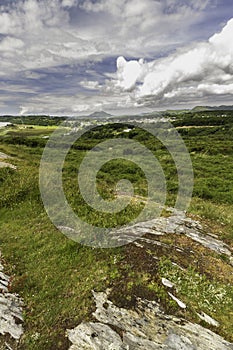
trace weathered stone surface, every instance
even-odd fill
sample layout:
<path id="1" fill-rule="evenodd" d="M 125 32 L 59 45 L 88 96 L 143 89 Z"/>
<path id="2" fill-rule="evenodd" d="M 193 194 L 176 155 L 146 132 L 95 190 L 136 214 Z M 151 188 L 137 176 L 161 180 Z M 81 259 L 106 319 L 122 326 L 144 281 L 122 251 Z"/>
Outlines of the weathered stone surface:
<path id="1" fill-rule="evenodd" d="M 3 266 L 0 262 L 0 334 L 4 335 L 8 333 L 11 337 L 15 339 L 19 339 L 23 333 L 23 329 L 22 324 L 23 320 L 22 313 L 22 300 L 15 294 L 9 293 L 8 289 L 10 277 L 3 273 Z"/>
<path id="2" fill-rule="evenodd" d="M 184 234 L 205 247 L 210 249 L 220 254 L 225 254 L 230 257 L 232 253 L 229 247 L 224 243 L 216 238 L 213 237 L 213 234 L 209 233 L 204 233 L 202 226 L 199 222 L 187 217 L 182 213 L 176 211 L 175 214 L 169 218 L 164 219 L 166 222 L 166 232 L 171 233 Z"/>
<path id="3" fill-rule="evenodd" d="M 112 350 L 122 350 L 124 349 L 122 341 L 119 335 L 115 332 L 108 326 L 100 323 L 94 323 L 90 322 L 88 323 L 83 323 L 73 330 L 69 330 L 68 333 L 69 339 L 73 342 L 73 346 L 69 350 L 92 349 L 110 349 L 110 344 Z"/>
<path id="4" fill-rule="evenodd" d="M 186 304 L 185 304 L 180 300 L 174 296 L 174 295 L 169 292 L 168 291 L 169 296 L 175 301 L 176 301 L 176 302 L 179 306 L 180 307 L 183 309 L 187 308 L 186 307 Z"/>
<path id="5" fill-rule="evenodd" d="M 213 234 L 209 233 L 204 233 L 202 226 L 199 222 L 185 216 L 184 212 L 174 211 L 173 209 L 173 213 L 169 218 L 161 217 L 145 222 L 138 223 L 130 227 L 124 228 L 118 230 L 114 233 L 118 240 L 124 242 L 131 242 L 137 239 L 136 244 L 141 244 L 143 247 L 143 242 L 150 243 L 155 245 L 166 246 L 162 243 L 155 240 L 157 239 L 150 239 L 142 237 L 145 234 L 150 234 L 154 236 L 160 236 L 168 234 L 180 234 L 185 235 L 195 241 L 219 254 L 224 254 L 229 257 L 229 261 L 233 263 L 233 257 L 231 249 L 223 242 L 217 239 Z"/>
<path id="6" fill-rule="evenodd" d="M 233 344 L 226 341 L 221 337 L 213 332 L 198 325 L 173 316 L 164 314 L 156 302 L 138 299 L 137 310 L 128 310 L 118 307 L 108 300 L 108 291 L 105 293 L 99 293 L 93 292 L 96 304 L 96 310 L 93 314 L 98 322 L 83 323 L 72 330 L 68 330 L 68 337 L 73 344 L 69 350 L 108 350 L 112 349 L 117 350 L 156 350 L 160 349 L 169 350 L 225 350 L 233 349 Z M 114 329 L 117 328 L 121 338 Z"/>
<path id="7" fill-rule="evenodd" d="M 213 326 L 218 327 L 220 325 L 218 321 L 215 320 L 211 317 L 205 313 L 203 312 L 199 313 L 196 314 L 201 318 L 199 319 L 201 319 L 208 323 L 209 324 Z"/>
<path id="8" fill-rule="evenodd" d="M 6 159 L 10 157 L 6 154 L 2 152 L 0 152 L 0 159 Z"/>
<path id="9" fill-rule="evenodd" d="M 0 152 L 0 168 L 7 167 L 9 167 L 15 170 L 17 169 L 17 167 L 5 161 L 5 160 L 10 158 L 12 158 L 4 153 Z M 3 159 L 4 161 L 2 161 Z"/>
<path id="10" fill-rule="evenodd" d="M 0 162 L 0 168 L 8 167 L 14 170 L 18 169 L 17 168 L 17 167 L 9 163 L 5 162 Z"/>
<path id="11" fill-rule="evenodd" d="M 166 278 L 162 278 L 162 281 L 163 285 L 169 288 L 173 288 L 174 287 L 174 283 L 173 283 L 167 279 Z"/>
<path id="12" fill-rule="evenodd" d="M 85 349 L 106 350 L 111 349 L 126 350 L 155 350 L 159 349 L 170 350 L 225 350 L 233 349 L 233 344 L 226 341 L 221 337 L 213 332 L 201 326 L 173 316 L 164 314 L 157 302 L 138 299 L 136 310 L 130 310 L 118 307 L 108 300 L 108 291 L 100 293 L 93 292 L 96 305 L 96 310 L 93 315 L 97 321 L 96 323 L 83 323 L 72 330 L 68 331 L 68 337 L 73 344 L 69 350 Z M 155 245 L 164 248 L 169 249 L 169 245 L 159 241 L 156 237 L 170 234 L 185 235 L 205 247 L 219 254 L 224 254 L 229 257 L 230 264 L 233 260 L 231 249 L 214 235 L 210 233 L 205 233 L 200 223 L 187 217 L 181 212 L 173 211 L 172 216 L 167 218 L 161 217 L 150 221 L 139 223 L 130 227 L 119 229 L 114 232 L 116 238 L 124 243 L 127 241 L 131 242 L 138 237 L 134 243 L 137 247 L 142 248 Z M 219 323 L 206 314 L 200 313 L 197 315 L 212 326 L 218 327 Z M 163 277 L 162 282 L 167 288 L 173 288 L 174 284 Z M 178 304 L 182 308 L 186 307 L 184 303 L 169 292 L 168 293 Z M 183 247 L 177 247 L 177 251 L 183 252 Z M 142 234 L 150 234 L 143 238 Z"/>

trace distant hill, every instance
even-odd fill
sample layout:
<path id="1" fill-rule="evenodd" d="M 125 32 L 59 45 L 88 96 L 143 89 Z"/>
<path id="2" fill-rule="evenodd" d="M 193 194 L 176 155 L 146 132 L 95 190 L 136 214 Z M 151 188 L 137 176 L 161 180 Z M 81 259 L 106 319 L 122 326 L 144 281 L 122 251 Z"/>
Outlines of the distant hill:
<path id="1" fill-rule="evenodd" d="M 162 113 L 175 114 L 173 113 L 178 114 L 185 113 L 191 111 L 188 109 L 173 109 L 175 110 L 171 109 L 166 109 L 168 110 L 162 111 Z"/>
<path id="2" fill-rule="evenodd" d="M 190 110 L 196 112 L 200 111 L 204 111 L 219 110 L 233 110 L 233 105 L 223 105 L 219 106 L 197 106 Z"/>
<path id="3" fill-rule="evenodd" d="M 107 118 L 112 117 L 112 115 L 103 111 L 99 112 L 95 112 L 89 115 L 90 118 Z"/>

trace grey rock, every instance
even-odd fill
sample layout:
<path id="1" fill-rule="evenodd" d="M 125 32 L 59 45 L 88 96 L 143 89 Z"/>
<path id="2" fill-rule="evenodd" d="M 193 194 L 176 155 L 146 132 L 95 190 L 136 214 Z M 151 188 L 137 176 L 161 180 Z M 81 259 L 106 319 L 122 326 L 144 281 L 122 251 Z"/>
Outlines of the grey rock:
<path id="1" fill-rule="evenodd" d="M 174 287 L 174 283 L 173 283 L 167 279 L 166 278 L 162 278 L 162 281 L 163 285 L 169 288 L 173 288 Z"/>
<path id="2" fill-rule="evenodd" d="M 105 293 L 101 292 L 99 293 L 93 292 L 96 304 L 96 310 L 92 315 L 99 321 L 95 323 L 82 323 L 73 330 L 67 330 L 68 337 L 73 344 L 69 350 L 109 350 L 113 349 L 122 350 L 156 350 L 160 349 L 169 350 L 226 350 L 233 349 L 233 344 L 226 341 L 221 337 L 213 332 L 201 326 L 170 315 L 166 315 L 161 311 L 158 303 L 151 301 L 138 299 L 136 310 L 128 310 L 115 306 L 108 298 L 109 290 Z M 121 330 L 122 338 L 110 326 L 116 326 Z"/>
<path id="3" fill-rule="evenodd" d="M 88 350 L 94 349 L 103 350 L 107 349 L 116 350 L 122 350 L 127 349 L 123 345 L 123 343 L 119 335 L 115 332 L 108 326 L 100 323 L 94 323 L 90 322 L 88 323 L 83 323 L 81 324 L 73 330 L 68 330 L 67 333 L 69 338 L 73 344 L 70 350 L 79 350 L 84 349 Z"/>
<path id="4" fill-rule="evenodd" d="M 192 343 L 189 338 L 172 333 L 170 334 L 169 334 L 167 338 L 166 343 L 165 349 L 168 350 L 198 350 L 196 346 L 192 344 Z"/>
<path id="5" fill-rule="evenodd" d="M 171 216 L 167 218 L 163 217 L 156 218 L 145 222 L 141 222 L 130 226 L 123 227 L 119 229 L 112 230 L 111 234 L 113 239 L 124 245 L 124 244 L 134 242 L 138 247 L 144 243 L 163 246 L 167 246 L 153 239 L 143 238 L 144 234 L 149 234 L 155 237 L 171 234 L 185 235 L 193 240 L 219 254 L 223 254 L 227 255 L 232 265 L 233 265 L 233 261 L 232 252 L 229 246 L 217 239 L 217 237 L 211 233 L 204 233 L 202 226 L 199 222 L 190 218 L 186 217 L 185 213 L 175 210 L 169 209 L 173 212 Z"/>
<path id="6" fill-rule="evenodd" d="M 189 237 L 195 241 L 212 250 L 220 254 L 224 254 L 230 257 L 232 255 L 229 247 L 221 241 L 214 238 L 208 234 L 204 235 L 197 230 L 195 231 L 186 231 L 185 234 Z"/>
<path id="7" fill-rule="evenodd" d="M 185 304 L 180 300 L 174 296 L 174 295 L 169 292 L 168 291 L 169 296 L 175 301 L 176 301 L 176 302 L 179 306 L 180 308 L 185 309 L 186 308 L 186 304 Z"/>
<path id="8" fill-rule="evenodd" d="M 22 336 L 23 332 L 22 321 L 23 323 L 22 311 L 22 307 L 23 303 L 19 296 L 8 292 L 9 281 L 10 277 L 3 273 L 3 266 L 0 262 L 0 334 L 4 335 L 6 334 L 10 334 L 12 338 L 19 340 L 18 339 Z"/>
<path id="9" fill-rule="evenodd" d="M 199 313 L 196 314 L 201 318 L 199 319 L 201 319 L 208 323 L 209 324 L 216 327 L 220 327 L 218 326 L 220 325 L 218 321 L 215 320 L 211 317 L 205 313 L 203 312 Z"/>
<path id="10" fill-rule="evenodd" d="M 17 169 L 17 167 L 7 162 L 6 163 L 6 159 L 11 159 L 13 158 L 4 153 L 0 152 L 0 168 L 7 167 L 11 168 L 15 170 Z"/>
<path id="11" fill-rule="evenodd" d="M 108 298 L 109 290 L 105 292 L 93 292 L 96 305 L 96 309 L 93 315 L 97 321 L 90 323 L 83 323 L 67 333 L 69 338 L 72 343 L 70 350 L 82 350 L 86 349 L 91 350 L 111 349 L 128 350 L 156 350 L 160 349 L 167 350 L 226 350 L 233 349 L 233 344 L 226 341 L 222 337 L 207 329 L 197 324 L 189 322 L 184 319 L 163 313 L 158 303 L 154 301 L 143 300 L 138 297 L 136 308 L 131 310 L 120 308 L 112 303 Z M 134 243 L 138 248 L 145 248 L 149 245 L 154 245 L 164 248 L 169 248 L 169 245 L 159 242 L 156 237 L 170 234 L 185 235 L 205 247 L 219 254 L 224 254 L 229 257 L 229 262 L 233 264 L 233 259 L 232 252 L 229 246 L 218 240 L 216 236 L 210 233 L 204 233 L 202 226 L 199 222 L 186 217 L 184 213 L 173 210 L 172 215 L 168 218 L 163 217 L 133 225 L 130 227 L 119 229 L 114 232 L 115 238 L 123 242 L 131 242 L 138 238 Z M 218 326 L 218 322 L 213 319 L 204 313 L 200 313 L 199 317 L 213 326 Z M 162 282 L 166 287 L 171 288 L 176 287 L 168 280 L 163 278 Z M 186 305 L 183 303 L 172 294 L 168 292 L 170 296 L 184 309 Z M 141 235 L 146 233 L 151 235 L 146 238 Z M 93 331 L 98 335 L 93 338 Z"/>
<path id="12" fill-rule="evenodd" d="M 223 242 L 217 239 L 213 234 L 209 233 L 204 233 L 202 226 L 199 222 L 185 216 L 183 212 L 175 211 L 172 216 L 166 218 L 162 217 L 149 221 L 145 223 L 138 224 L 127 229 L 127 234 L 131 229 L 131 238 L 136 234 L 140 237 L 139 231 L 138 231 L 140 227 L 144 227 L 144 233 L 149 233 L 155 236 L 171 234 L 180 234 L 185 235 L 193 240 L 219 254 L 224 254 L 228 257 L 231 264 L 233 265 L 233 256 L 230 247 Z M 140 244 L 144 242 L 163 246 L 167 246 L 153 239 L 146 239 L 142 237 L 136 242 Z"/>
<path id="13" fill-rule="evenodd" d="M 18 169 L 17 168 L 17 167 L 9 163 L 0 161 L 0 168 L 8 167 L 14 170 Z"/>
<path id="14" fill-rule="evenodd" d="M 2 152 L 0 152 L 0 159 L 5 159 L 10 158 L 8 155 Z"/>

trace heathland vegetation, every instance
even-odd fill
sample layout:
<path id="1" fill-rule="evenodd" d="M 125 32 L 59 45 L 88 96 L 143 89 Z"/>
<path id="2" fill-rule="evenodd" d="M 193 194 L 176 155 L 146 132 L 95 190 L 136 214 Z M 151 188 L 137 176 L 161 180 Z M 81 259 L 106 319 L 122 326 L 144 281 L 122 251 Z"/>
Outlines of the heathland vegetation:
<path id="1" fill-rule="evenodd" d="M 205 296 L 209 301 L 205 311 L 221 322 L 219 333 L 233 342 L 232 304 L 223 305 L 214 295 L 214 288 L 225 292 L 227 300 L 233 300 L 232 273 L 229 275 L 228 257 L 224 255 L 218 257 L 218 263 L 224 273 L 219 274 L 210 262 L 187 266 L 187 271 L 180 271 L 171 264 L 172 257 L 164 251 L 159 257 L 159 261 L 152 267 L 151 262 L 143 263 L 143 254 L 139 257 L 131 245 L 119 248 L 103 249 L 95 249 L 83 246 L 67 238 L 52 225 L 44 209 L 39 190 L 39 168 L 41 155 L 51 133 L 55 130 L 61 119 L 45 116 L 23 117 L 0 117 L 0 121 L 8 121 L 12 124 L 0 130 L 0 151 L 10 156 L 8 161 L 17 166 L 16 170 L 6 167 L 0 169 L 0 231 L 1 251 L 7 267 L 7 271 L 12 277 L 11 290 L 20 294 L 24 300 L 25 333 L 18 348 L 23 349 L 68 349 L 68 341 L 65 336 L 65 330 L 75 326 L 84 319 L 89 319 L 94 306 L 91 296 L 91 289 L 104 290 L 108 287 L 112 288 L 116 302 L 120 300 L 123 291 L 126 306 L 133 307 L 135 294 L 160 300 L 168 312 L 178 313 L 176 303 L 169 299 L 159 278 L 163 276 L 179 282 L 181 292 L 190 308 L 186 316 L 192 320 L 196 318 L 192 310 L 197 309 L 205 289 Z M 233 248 L 233 122 L 233 111 L 193 111 L 182 113 L 169 112 L 164 116 L 169 118 L 182 137 L 190 154 L 194 171 L 194 186 L 193 197 L 187 213 L 192 217 L 197 218 L 220 239 Z M 66 158 L 63 171 L 64 189 L 68 200 L 74 210 L 85 220 L 105 227 L 122 225 L 138 215 L 143 206 L 143 198 L 147 196 L 147 186 L 144 174 L 139 167 L 128 161 L 114 160 L 107 163 L 100 169 L 97 178 L 98 190 L 105 199 L 111 200 L 115 195 L 115 184 L 122 178 L 126 178 L 133 184 L 138 200 L 134 201 L 122 212 L 117 216 L 98 213 L 87 205 L 81 195 L 77 183 L 77 175 L 78 167 L 86 153 L 101 141 L 116 138 L 127 138 L 138 141 L 144 145 L 155 154 L 164 171 L 167 183 L 167 208 L 174 205 L 178 189 L 178 182 L 176 168 L 171 156 L 162 143 L 145 131 L 131 126 L 130 121 L 126 118 L 119 123 L 103 124 L 87 132 L 73 144 Z M 167 236 L 168 244 L 174 244 L 176 238 Z M 65 134 L 70 132 L 70 127 L 68 123 L 64 130 Z M 199 257 L 202 253 L 202 249 L 197 247 Z M 190 244 L 184 240 L 182 246 Z M 182 267 L 182 258 L 179 263 Z"/>

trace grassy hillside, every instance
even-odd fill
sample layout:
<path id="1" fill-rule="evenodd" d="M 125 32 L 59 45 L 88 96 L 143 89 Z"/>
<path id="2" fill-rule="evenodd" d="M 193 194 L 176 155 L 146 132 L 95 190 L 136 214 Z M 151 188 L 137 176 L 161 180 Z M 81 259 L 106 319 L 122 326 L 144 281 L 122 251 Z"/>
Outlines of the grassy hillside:
<path id="1" fill-rule="evenodd" d="M 229 300 L 233 300 L 232 275 L 226 256 L 218 257 L 195 247 L 198 259 L 207 258 L 205 263 L 193 265 L 188 259 L 177 256 L 176 262 L 187 268 L 186 272 L 177 271 L 171 263 L 173 257 L 166 251 L 157 252 L 159 259 L 158 263 L 143 252 L 130 245 L 125 247 L 110 249 L 95 249 L 83 246 L 68 239 L 55 228 L 48 218 L 41 201 L 38 180 L 40 159 L 48 137 L 55 127 L 43 117 L 43 125 L 36 125 L 35 118 L 33 123 L 10 126 L 0 130 L 0 151 L 12 157 L 8 161 L 17 166 L 17 170 L 0 167 L 0 235 L 1 249 L 6 265 L 6 272 L 12 276 L 11 292 L 20 293 L 24 300 L 25 333 L 18 347 L 20 349 L 68 349 L 68 341 L 65 336 L 65 329 L 75 327 L 81 320 L 90 319 L 94 307 L 90 290 L 104 290 L 108 287 L 112 287 L 112 296 L 117 302 L 133 308 L 135 295 L 143 296 L 159 300 L 168 312 L 180 313 L 175 302 L 169 299 L 160 280 L 165 275 L 175 281 L 179 280 L 181 293 L 190 307 L 185 317 L 197 321 L 194 313 L 203 297 L 204 289 L 210 305 L 204 310 L 222 322 L 219 333 L 233 342 L 232 308 L 230 304 L 223 305 L 221 301 L 211 297 L 211 290 L 223 290 Z M 189 215 L 199 218 L 205 225 L 233 248 L 233 189 L 232 185 L 233 173 L 233 111 L 222 112 L 180 113 L 173 123 L 182 136 L 191 155 L 195 176 L 193 197 L 189 210 Z M 143 206 L 143 201 L 135 201 L 120 215 L 113 216 L 99 215 L 85 204 L 77 186 L 77 169 L 87 150 L 98 144 L 101 139 L 128 137 L 141 142 L 157 156 L 166 176 L 168 193 L 166 206 L 174 205 L 178 187 L 177 175 L 173 160 L 162 144 L 142 130 L 136 129 L 124 134 L 125 123 L 108 126 L 98 127 L 85 135 L 75 143 L 67 156 L 63 172 L 64 188 L 68 199 L 74 210 L 87 220 L 106 227 L 120 225 L 138 214 Z M 117 161 L 110 162 L 101 168 L 98 174 L 98 189 L 104 198 L 114 198 L 115 184 L 123 175 L 134 184 L 136 195 L 141 198 L 147 195 L 146 183 L 142 171 L 129 162 Z M 169 237 L 161 239 L 172 245 L 177 238 Z M 189 246 L 190 242 L 180 237 L 182 246 Z"/>

